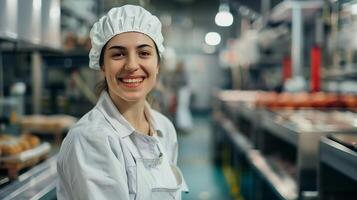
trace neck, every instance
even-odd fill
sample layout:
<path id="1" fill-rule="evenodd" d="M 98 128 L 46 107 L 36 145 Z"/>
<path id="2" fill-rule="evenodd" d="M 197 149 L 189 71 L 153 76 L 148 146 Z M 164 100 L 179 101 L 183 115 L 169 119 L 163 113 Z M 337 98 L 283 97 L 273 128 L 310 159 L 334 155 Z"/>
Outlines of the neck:
<path id="1" fill-rule="evenodd" d="M 109 94 L 114 104 L 119 111 L 128 122 L 133 126 L 135 130 L 141 133 L 148 134 L 149 127 L 149 123 L 145 116 L 145 111 L 144 113 L 145 105 L 145 99 L 138 101 L 129 102 L 124 100 L 110 92 L 109 93 Z"/>

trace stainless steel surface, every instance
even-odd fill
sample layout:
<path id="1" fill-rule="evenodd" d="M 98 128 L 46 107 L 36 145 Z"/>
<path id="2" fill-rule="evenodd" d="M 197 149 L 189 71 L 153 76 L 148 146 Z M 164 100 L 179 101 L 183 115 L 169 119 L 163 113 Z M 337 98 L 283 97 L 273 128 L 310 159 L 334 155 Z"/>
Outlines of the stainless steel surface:
<path id="1" fill-rule="evenodd" d="M 248 162 L 262 175 L 264 184 L 268 185 L 281 196 L 281 199 L 315 199 L 318 194 L 317 189 L 318 145 L 321 137 L 332 133 L 357 132 L 357 114 L 353 112 L 342 111 L 322 110 L 289 110 L 285 109 L 277 110 L 269 110 L 262 108 L 256 108 L 250 105 L 251 101 L 243 101 L 226 95 L 220 100 L 223 110 L 223 115 L 218 122 L 226 134 L 228 139 L 241 150 L 248 141 L 250 148 L 245 148 L 244 152 L 249 156 Z M 246 119 L 248 124 L 252 124 L 256 123 L 258 131 L 255 133 L 256 137 L 250 138 L 246 137 L 247 133 L 241 130 L 237 131 L 236 128 L 239 128 L 240 118 Z M 257 144 L 257 152 L 252 144 Z M 256 189 L 262 189 L 258 185 Z"/>
<path id="2" fill-rule="evenodd" d="M 253 91 L 231 90 L 225 90 L 218 93 L 218 98 L 220 102 L 221 106 L 221 110 L 227 118 L 231 121 L 233 126 L 238 130 L 240 135 L 247 139 L 252 147 L 256 146 L 256 140 L 257 136 L 256 135 L 257 131 L 256 130 L 259 125 L 260 119 L 259 109 L 255 106 L 255 102 L 260 91 Z"/>
<path id="3" fill-rule="evenodd" d="M 243 133 L 236 128 L 242 126 L 240 119 L 244 117 L 243 123 L 246 122 L 253 126 L 259 125 L 264 120 L 260 120 L 260 111 L 254 107 L 251 100 L 247 100 L 245 96 L 245 101 L 237 97 L 243 93 L 230 93 L 233 95 L 225 95 L 220 100 L 222 106 L 220 108 L 224 110 L 215 109 L 214 119 L 223 131 L 219 134 L 225 134 L 225 137 L 229 143 L 233 145 L 232 149 L 237 153 L 242 153 L 246 157 L 248 162 L 263 179 L 280 199 L 297 199 L 298 196 L 296 183 L 293 177 L 292 177 L 286 172 L 282 170 L 278 172 L 271 166 L 272 162 L 264 158 L 259 152 L 254 150 L 253 140 L 257 139 L 256 136 L 249 138 L 245 135 L 255 134 L 254 129 L 249 129 L 249 131 L 254 133 Z"/>
<path id="4" fill-rule="evenodd" d="M 327 164 L 341 173 L 344 174 L 354 180 L 357 181 L 357 152 L 350 149 L 328 138 L 325 137 L 321 139 L 320 146 L 320 158 L 321 162 L 323 162 Z"/>
<path id="5" fill-rule="evenodd" d="M 16 0 L 0 0 L 0 38 L 3 39 L 15 40 L 18 36 L 17 25 L 17 11 L 18 1 Z"/>
<path id="6" fill-rule="evenodd" d="M 292 67 L 293 70 L 292 77 L 299 77 L 303 75 L 302 70 L 304 66 L 303 46 L 304 42 L 304 19 L 311 19 L 316 11 L 322 8 L 323 1 L 317 0 L 312 1 L 284 1 L 274 7 L 270 16 L 270 20 L 274 22 L 287 21 L 291 21 L 292 23 L 291 39 L 292 39 L 291 49 Z"/>
<path id="7" fill-rule="evenodd" d="M 253 105 L 255 104 L 251 102 L 240 102 L 238 107 L 238 111 L 240 115 L 246 119 L 251 121 L 252 122 L 256 122 L 259 116 L 259 112 L 257 108 Z"/>
<path id="8" fill-rule="evenodd" d="M 250 162 L 259 173 L 266 179 L 269 184 L 271 184 L 271 188 L 277 192 L 283 199 L 289 200 L 293 200 L 298 199 L 298 192 L 296 183 L 293 178 L 292 178 L 287 174 L 281 172 L 278 174 L 271 166 L 263 155 L 261 155 L 259 151 L 255 150 L 251 150 L 248 155 Z"/>
<path id="9" fill-rule="evenodd" d="M 303 28 L 302 9 L 300 5 L 296 4 L 297 5 L 292 8 L 292 44 L 291 48 L 292 68 L 293 70 L 292 77 L 298 77 L 302 76 L 302 69 L 304 65 L 303 62 L 303 43 L 304 37 L 303 33 L 304 29 Z"/>
<path id="10" fill-rule="evenodd" d="M 335 126 L 327 124 L 323 126 L 319 124 L 324 123 L 328 123 L 329 120 L 334 119 L 331 115 L 339 117 L 338 113 L 342 116 L 349 116 L 348 113 L 344 115 L 338 112 L 325 112 L 316 110 L 300 111 L 302 112 L 306 112 L 306 117 L 298 111 L 293 111 L 290 113 L 309 120 L 309 116 L 322 117 L 321 121 L 315 121 L 317 124 L 315 127 L 313 121 L 310 126 L 298 126 L 297 122 L 298 122 L 300 118 L 293 123 L 292 119 L 297 119 L 292 117 L 288 120 L 284 120 L 283 113 L 279 113 L 279 111 L 273 112 L 266 111 L 262 112 L 263 115 L 262 126 L 272 134 L 285 141 L 295 146 L 297 153 L 296 163 L 298 171 L 297 179 L 299 191 L 303 191 L 305 186 L 310 184 L 316 175 L 318 163 L 318 146 L 320 138 L 323 136 L 334 133 L 339 134 L 348 132 L 349 133 L 357 133 L 357 128 L 350 119 L 345 119 L 347 126 Z M 308 125 L 309 121 L 301 121 L 302 124 Z M 348 121 L 350 121 L 350 126 L 348 126 Z M 333 121 L 330 121 L 331 124 Z M 314 119 L 318 120 L 318 118 Z"/>
<path id="11" fill-rule="evenodd" d="M 45 0 L 43 1 L 42 2 L 42 14 L 41 18 L 42 20 L 41 25 L 42 23 L 41 30 L 41 44 L 48 47 L 59 49 L 61 48 L 61 15 L 60 4 L 60 0 Z"/>
<path id="12" fill-rule="evenodd" d="M 320 47 L 323 46 L 323 42 L 325 41 L 324 34 L 325 36 L 324 27 L 324 22 L 322 18 L 323 17 L 316 17 L 315 22 L 316 26 L 315 24 L 315 44 L 319 45 Z"/>
<path id="13" fill-rule="evenodd" d="M 237 130 L 231 120 L 230 120 L 222 115 L 222 113 L 216 113 L 215 117 L 214 115 L 214 120 L 223 128 L 224 132 L 230 140 L 242 153 L 246 154 L 250 151 L 249 150 L 253 149 L 253 146 L 250 140 Z"/>
<path id="14" fill-rule="evenodd" d="M 18 39 L 27 43 L 38 45 L 41 43 L 41 8 L 42 0 L 18 0 L 18 19 L 16 25 L 17 23 L 18 33 Z"/>
<path id="15" fill-rule="evenodd" d="M 313 15 L 317 11 L 322 8 L 323 4 L 323 0 L 316 0 L 304 1 L 290 0 L 288 1 L 284 1 L 280 3 L 273 8 L 271 13 L 270 18 L 273 22 L 284 21 L 289 21 L 293 20 L 292 13 L 292 9 L 296 8 L 298 7 L 302 9 L 303 15 L 303 19 L 310 20 Z"/>
<path id="16" fill-rule="evenodd" d="M 262 116 L 261 125 L 263 129 L 265 129 L 269 130 L 271 134 L 273 134 L 277 137 L 295 146 L 299 145 L 298 144 L 298 137 L 299 137 L 298 133 L 294 127 L 288 124 L 282 124 L 279 122 L 279 118 L 277 118 L 277 115 L 272 112 L 266 110 L 262 110 L 261 112 Z"/>
<path id="17" fill-rule="evenodd" d="M 55 156 L 40 164 L 35 166 L 27 172 L 19 176 L 18 180 L 10 183 L 9 185 L 5 187 L 0 190 L 0 199 L 6 200 L 15 199 L 39 199 L 51 190 L 55 189 L 57 178 L 57 174 L 56 163 L 57 157 Z"/>

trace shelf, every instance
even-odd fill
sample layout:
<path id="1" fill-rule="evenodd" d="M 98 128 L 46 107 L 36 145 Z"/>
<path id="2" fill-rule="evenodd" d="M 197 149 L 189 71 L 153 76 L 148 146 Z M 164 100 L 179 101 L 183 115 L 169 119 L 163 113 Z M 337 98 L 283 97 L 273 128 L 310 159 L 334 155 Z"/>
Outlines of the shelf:
<path id="1" fill-rule="evenodd" d="M 356 80 L 357 76 L 357 69 L 355 69 L 351 68 L 353 69 L 339 70 L 335 70 L 327 72 L 324 73 L 323 78 L 325 80 L 341 80 L 352 79 Z"/>
<path id="2" fill-rule="evenodd" d="M 323 5 L 323 1 L 318 0 L 306 1 L 298 1 L 294 0 L 296 1 L 284 1 L 280 3 L 276 6 L 273 9 L 269 20 L 275 23 L 278 22 L 282 22 L 286 21 L 288 22 L 292 21 L 292 10 L 296 8 L 300 8 L 302 11 L 302 15 L 305 20 L 311 19 L 314 13 L 315 13 L 320 9 L 321 9 Z"/>
<path id="3" fill-rule="evenodd" d="M 2 157 L 0 158 L 0 162 L 19 162 L 19 163 L 28 161 L 34 158 L 48 154 L 51 148 L 50 144 L 46 142 L 34 148 L 23 152 L 15 155 Z"/>
<path id="4" fill-rule="evenodd" d="M 224 114 L 226 116 L 232 120 L 235 120 L 237 118 L 239 106 L 238 102 L 222 102 L 222 111 Z"/>
<path id="5" fill-rule="evenodd" d="M 261 118 L 262 127 L 270 132 L 270 133 L 296 147 L 298 144 L 299 133 L 297 131 L 294 127 L 290 127 L 286 125 L 276 122 L 277 115 L 272 112 L 265 110 L 263 111 L 262 112 L 262 120 Z"/>
<path id="6" fill-rule="evenodd" d="M 239 104 L 238 109 L 238 114 L 249 121 L 254 123 L 257 119 L 259 114 L 256 112 L 258 112 L 255 107 L 253 103 L 244 102 L 243 104 L 243 102 Z"/>
<path id="7" fill-rule="evenodd" d="M 223 119 L 222 125 L 224 129 L 225 129 L 228 136 L 236 147 L 242 151 L 243 153 L 247 153 L 251 148 L 252 150 L 252 145 L 248 138 L 247 138 L 241 133 L 237 130 L 236 129 L 231 121 L 227 119 Z"/>
<path id="8" fill-rule="evenodd" d="M 0 199 L 6 200 L 15 199 L 39 199 L 44 196 L 49 192 L 55 189 L 57 181 L 57 174 L 56 163 L 57 157 L 55 156 L 34 167 L 27 172 L 19 176 L 18 180 L 12 182 L 7 186 L 0 190 Z"/>
<path id="9" fill-rule="evenodd" d="M 253 149 L 253 146 L 248 138 L 247 138 L 235 128 L 233 123 L 229 119 L 225 118 L 221 113 L 214 116 L 214 120 L 216 120 L 224 130 L 224 132 L 237 149 L 241 151 L 241 153 L 246 154 L 249 150 Z"/>
<path id="10" fill-rule="evenodd" d="M 296 114 L 289 117 L 293 118 L 297 121 L 306 118 L 306 122 L 302 121 L 298 123 L 294 121 L 290 121 L 288 115 L 284 112 L 288 112 L 283 109 L 273 111 L 265 110 L 261 111 L 262 113 L 262 126 L 272 134 L 282 139 L 287 142 L 296 146 L 302 138 L 307 137 L 304 139 L 310 138 L 310 139 L 314 138 L 315 139 L 322 136 L 329 134 L 340 133 L 357 133 L 357 125 L 351 124 L 350 120 L 342 120 L 346 123 L 343 124 L 333 121 L 335 119 L 341 121 L 343 116 L 344 116 L 342 111 L 325 111 L 310 109 L 312 110 L 304 110 L 288 111 Z M 308 117 L 317 118 L 314 122 Z M 333 116 L 336 115 L 336 119 Z M 350 115 L 346 115 L 346 117 Z"/>
<path id="11" fill-rule="evenodd" d="M 61 51 L 60 21 L 60 14 L 59 10 L 60 4 L 60 0 L 47 0 L 42 2 L 40 1 L 30 0 L 24 1 L 2 0 L 0 3 L 0 41 L 4 41 L 13 42 L 17 44 L 16 50 L 27 51 L 45 50 L 52 51 Z M 2 51 L 6 51 L 6 49 L 2 49 Z"/>
<path id="12" fill-rule="evenodd" d="M 341 173 L 344 174 L 354 180 L 357 181 L 357 152 L 350 149 L 341 144 L 338 143 L 328 138 L 324 137 L 320 142 L 320 160 L 325 163 L 332 167 Z"/>
<path id="13" fill-rule="evenodd" d="M 16 33 L 8 32 L 4 31 L 0 31 L 0 40 L 10 41 L 11 42 L 15 42 L 17 40 L 18 36 Z"/>
<path id="14" fill-rule="evenodd" d="M 258 91 L 253 91 L 245 90 L 247 91 L 239 90 L 223 90 L 219 92 L 218 97 L 222 104 L 223 112 L 229 116 L 232 117 L 232 120 L 235 120 L 236 118 L 241 116 L 248 120 L 252 120 L 256 119 L 256 114 L 253 102 L 255 102 L 256 98 L 259 93 Z"/>
<path id="15" fill-rule="evenodd" d="M 267 110 L 263 110 L 261 123 L 264 130 L 293 146 L 296 150 L 296 157 L 295 164 L 297 168 L 297 182 L 298 190 L 300 195 L 309 194 L 310 191 L 315 191 L 317 188 L 316 181 L 319 159 L 319 142 L 322 137 L 331 134 L 357 133 L 357 129 L 355 125 L 350 124 L 350 121 L 345 113 L 336 111 L 337 112 L 327 112 L 316 110 L 292 110 L 288 111 L 280 110 L 271 111 Z M 285 151 L 280 147 L 275 145 L 277 151 Z M 264 153 L 266 153 L 264 147 L 264 145 L 262 145 Z M 272 142 L 268 142 L 270 143 L 265 145 L 272 145 Z M 293 115 L 288 115 L 288 113 L 293 113 Z M 345 123 L 339 123 L 337 122 L 347 122 Z"/>
<path id="16" fill-rule="evenodd" d="M 261 155 L 259 151 L 255 150 L 251 150 L 248 155 L 249 160 L 252 165 L 257 171 L 266 181 L 270 186 L 280 197 L 280 199 L 289 200 L 296 200 L 298 197 L 298 192 L 297 185 L 294 179 L 291 177 L 286 173 L 282 172 L 283 171 L 278 172 L 272 167 L 268 160 Z"/>
<path id="17" fill-rule="evenodd" d="M 44 61 L 47 65 L 51 67 L 70 68 L 75 68 L 85 66 L 87 67 L 89 63 L 89 55 L 88 57 L 89 52 L 85 51 L 70 51 L 72 52 L 53 53 L 44 53 L 43 56 Z"/>
<path id="18" fill-rule="evenodd" d="M 7 41 L 5 45 L 5 42 L 2 44 L 0 44 L 0 46 L 1 52 L 4 53 L 12 54 L 15 52 L 19 53 L 24 52 L 24 53 L 37 51 L 45 53 L 62 54 L 64 53 L 64 51 L 62 47 L 55 47 L 47 46 L 42 44 L 38 44 L 32 43 L 28 41 L 25 41 L 17 39 L 15 40 L 3 40 L 3 41 Z M 9 43 L 12 42 L 13 44 Z"/>

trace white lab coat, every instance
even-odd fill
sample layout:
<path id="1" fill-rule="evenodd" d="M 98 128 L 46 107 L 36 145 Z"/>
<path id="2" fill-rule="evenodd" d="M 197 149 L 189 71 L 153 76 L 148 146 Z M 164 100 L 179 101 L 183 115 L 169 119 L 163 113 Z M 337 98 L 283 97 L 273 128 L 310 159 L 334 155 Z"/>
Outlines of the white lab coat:
<path id="1" fill-rule="evenodd" d="M 57 168 L 59 176 L 59 180 L 57 188 L 57 198 L 60 200 L 110 200 L 114 199 L 123 200 L 158 200 L 181 199 L 181 191 L 187 192 L 188 188 L 180 171 L 176 166 L 178 150 L 176 132 L 171 122 L 161 114 L 151 109 L 147 106 L 145 112 L 151 116 L 151 126 L 157 134 L 153 136 L 147 136 L 136 132 L 126 119 L 121 115 L 112 102 L 107 92 L 103 92 L 96 106 L 79 120 L 71 129 L 62 144 L 58 157 Z"/>

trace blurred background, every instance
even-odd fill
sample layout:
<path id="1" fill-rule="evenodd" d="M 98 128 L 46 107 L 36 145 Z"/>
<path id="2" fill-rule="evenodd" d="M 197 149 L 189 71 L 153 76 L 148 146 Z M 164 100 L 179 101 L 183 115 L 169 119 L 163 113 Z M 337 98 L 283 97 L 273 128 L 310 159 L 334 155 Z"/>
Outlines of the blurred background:
<path id="1" fill-rule="evenodd" d="M 75 0 L 0 0 L 0 199 L 56 199 L 55 190 L 57 177 L 56 166 L 56 157 L 62 140 L 71 126 L 96 104 L 97 98 L 95 91 L 96 84 L 104 78 L 99 72 L 88 68 L 88 54 L 91 47 L 89 34 L 92 24 L 112 7 L 128 4 L 141 5 L 161 19 L 165 50 L 161 64 L 158 84 L 151 94 L 151 105 L 171 119 L 177 129 L 179 142 L 179 164 L 191 192 L 183 195 L 183 199 L 245 200 L 302 199 L 341 200 L 356 199 L 357 192 L 357 0 Z"/>

